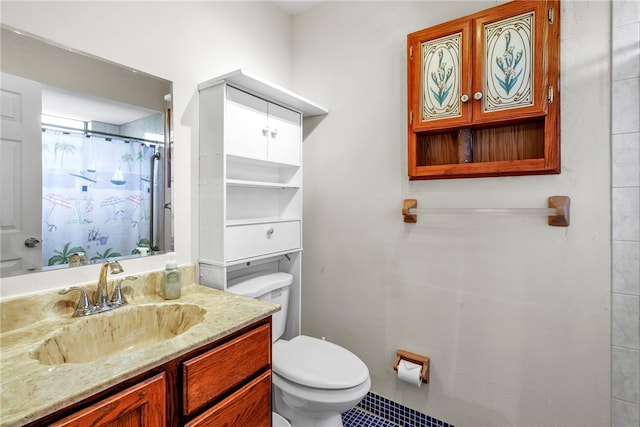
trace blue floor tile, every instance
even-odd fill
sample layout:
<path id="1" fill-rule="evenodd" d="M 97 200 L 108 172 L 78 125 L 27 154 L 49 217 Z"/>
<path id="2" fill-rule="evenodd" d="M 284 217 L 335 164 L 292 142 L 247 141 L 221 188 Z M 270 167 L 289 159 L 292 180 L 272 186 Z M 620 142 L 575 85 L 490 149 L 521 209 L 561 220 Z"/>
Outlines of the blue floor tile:
<path id="1" fill-rule="evenodd" d="M 367 412 L 357 407 L 356 407 L 342 414 L 342 416 L 344 427 L 398 427 L 398 425 L 373 414 Z"/>

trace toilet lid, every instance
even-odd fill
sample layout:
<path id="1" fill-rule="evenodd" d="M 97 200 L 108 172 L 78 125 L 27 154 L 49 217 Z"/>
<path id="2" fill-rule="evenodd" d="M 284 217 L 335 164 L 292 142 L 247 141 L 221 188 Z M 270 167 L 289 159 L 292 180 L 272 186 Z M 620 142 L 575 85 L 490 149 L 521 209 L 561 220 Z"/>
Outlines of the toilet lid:
<path id="1" fill-rule="evenodd" d="M 273 371 L 291 382 L 310 387 L 326 389 L 344 389 L 358 386 L 367 380 L 369 373 L 367 366 L 356 356 L 346 349 L 330 342 L 302 335 L 288 341 L 280 340 L 273 344 Z"/>

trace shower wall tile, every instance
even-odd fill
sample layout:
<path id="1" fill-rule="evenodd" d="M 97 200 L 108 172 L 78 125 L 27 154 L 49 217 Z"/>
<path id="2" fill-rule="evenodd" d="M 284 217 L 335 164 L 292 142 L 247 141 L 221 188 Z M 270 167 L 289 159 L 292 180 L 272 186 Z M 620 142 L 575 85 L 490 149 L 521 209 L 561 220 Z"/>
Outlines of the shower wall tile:
<path id="1" fill-rule="evenodd" d="M 613 81 L 640 77 L 640 23 L 637 22 L 613 28 L 612 35 L 613 49 L 612 72 L 612 77 Z"/>
<path id="2" fill-rule="evenodd" d="M 640 131 L 640 78 L 632 78 L 612 82 L 612 126 L 613 134 L 636 132 Z"/>
<path id="3" fill-rule="evenodd" d="M 638 187 L 630 188 L 612 188 L 612 235 L 613 240 L 640 241 L 640 192 Z"/>
<path id="4" fill-rule="evenodd" d="M 613 292 L 623 294 L 640 295 L 640 242 L 614 241 L 612 245 L 612 262 L 613 270 L 612 274 Z"/>
<path id="5" fill-rule="evenodd" d="M 632 295 L 613 294 L 612 299 L 612 317 L 613 321 L 612 330 L 612 342 L 614 346 L 624 347 L 637 350 L 640 349 L 640 297 Z"/>
<path id="6" fill-rule="evenodd" d="M 613 135 L 612 140 L 612 183 L 613 187 L 631 187 L 640 185 L 640 133 L 627 133 L 623 134 Z"/>
<path id="7" fill-rule="evenodd" d="M 614 399 L 612 402 L 612 427 L 628 427 L 640 425 L 640 405 Z"/>
<path id="8" fill-rule="evenodd" d="M 640 366 L 638 362 L 640 357 L 639 350 L 630 349 L 618 347 L 613 347 L 612 352 L 612 393 L 614 399 L 622 400 L 627 402 L 636 403 L 640 400 Z"/>
<path id="9" fill-rule="evenodd" d="M 640 427 L 640 352 L 638 348 L 640 336 L 640 147 L 640 4 L 637 0 L 612 0 L 612 77 L 611 98 L 612 132 L 611 148 L 612 158 L 612 298 L 611 302 L 612 322 L 612 375 L 611 426 L 616 427 Z"/>
<path id="10" fill-rule="evenodd" d="M 612 96 L 611 101 L 612 123 L 612 270 L 612 399 L 611 403 L 612 427 L 640 426 L 640 326 L 640 135 L 640 17 L 640 3 L 636 0 L 613 0 L 612 5 Z"/>
<path id="11" fill-rule="evenodd" d="M 614 27 L 615 27 L 631 23 L 635 23 L 640 21 L 640 3 L 636 0 L 614 0 L 612 7 L 612 15 L 613 17 L 612 22 Z"/>

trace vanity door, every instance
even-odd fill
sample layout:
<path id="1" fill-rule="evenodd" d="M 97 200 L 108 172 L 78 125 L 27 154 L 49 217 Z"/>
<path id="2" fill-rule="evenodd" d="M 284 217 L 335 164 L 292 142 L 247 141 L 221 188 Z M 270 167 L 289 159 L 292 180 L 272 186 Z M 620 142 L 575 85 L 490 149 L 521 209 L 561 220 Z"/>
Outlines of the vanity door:
<path id="1" fill-rule="evenodd" d="M 122 391 L 57 422 L 50 425 L 54 427 L 80 427 L 93 426 L 126 427 L 135 425 L 140 426 L 166 426 L 166 383 L 165 374 L 162 373 Z"/>

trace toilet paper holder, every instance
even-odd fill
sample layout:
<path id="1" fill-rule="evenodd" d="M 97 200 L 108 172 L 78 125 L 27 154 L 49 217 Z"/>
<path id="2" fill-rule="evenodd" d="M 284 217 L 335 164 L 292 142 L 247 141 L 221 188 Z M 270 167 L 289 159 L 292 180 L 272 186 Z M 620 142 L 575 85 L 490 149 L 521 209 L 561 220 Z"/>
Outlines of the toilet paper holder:
<path id="1" fill-rule="evenodd" d="M 417 364 L 422 365 L 420 377 L 423 383 L 429 383 L 429 377 L 430 361 L 429 357 L 410 352 L 402 349 L 398 349 L 395 360 L 393 366 L 394 371 L 398 371 L 398 366 L 401 360 L 405 360 Z"/>

